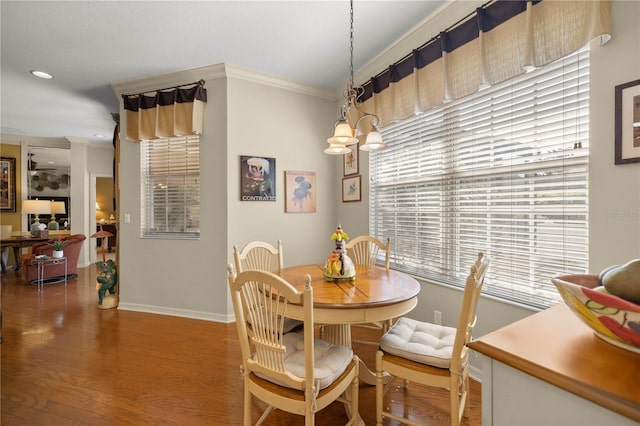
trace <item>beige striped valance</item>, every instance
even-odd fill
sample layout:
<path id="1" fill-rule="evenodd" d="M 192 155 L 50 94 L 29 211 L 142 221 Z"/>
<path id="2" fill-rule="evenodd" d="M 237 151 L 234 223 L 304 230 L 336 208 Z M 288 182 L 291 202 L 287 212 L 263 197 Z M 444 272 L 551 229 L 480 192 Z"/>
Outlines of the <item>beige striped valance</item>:
<path id="1" fill-rule="evenodd" d="M 204 120 L 204 105 L 208 99 L 203 79 L 199 82 L 188 85 L 131 95 L 123 95 L 123 99 L 126 118 L 126 138 L 135 142 L 163 138 L 196 134 L 202 133 Z"/>
<path id="2" fill-rule="evenodd" d="M 454 28 L 443 32 L 363 85 L 362 108 L 375 113 L 383 126 L 437 106 L 448 100 L 458 99 L 472 94 L 484 87 L 502 82 L 525 72 L 532 67 L 540 67 L 583 47 L 596 37 L 600 37 L 601 45 L 610 39 L 610 0 L 530 0 L 528 1 L 498 1 L 478 9 L 472 17 Z"/>

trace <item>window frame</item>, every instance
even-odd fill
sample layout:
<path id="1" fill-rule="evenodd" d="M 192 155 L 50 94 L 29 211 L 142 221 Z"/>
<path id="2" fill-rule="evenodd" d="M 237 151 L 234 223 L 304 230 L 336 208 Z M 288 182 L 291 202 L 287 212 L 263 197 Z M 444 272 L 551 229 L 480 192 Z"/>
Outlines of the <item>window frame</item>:
<path id="1" fill-rule="evenodd" d="M 492 258 L 483 293 L 504 301 L 541 310 L 561 300 L 550 279 L 559 274 L 586 273 L 588 268 L 589 54 L 588 47 L 545 66 L 465 98 L 449 102 L 380 129 L 388 148 L 369 157 L 370 188 L 369 221 L 370 233 L 378 238 L 392 238 L 391 266 L 429 281 L 461 287 L 479 250 Z M 514 108 L 504 114 L 498 110 L 487 112 L 487 98 L 509 95 Z M 532 145 L 508 143 L 500 146 L 499 134 L 508 141 L 518 137 L 527 138 L 526 122 L 530 121 L 531 114 L 538 116 L 538 124 L 532 126 Z M 505 187 L 515 186 L 511 206 L 500 198 L 500 179 L 512 179 L 501 184 Z M 484 169 L 478 167 L 488 149 L 496 151 L 491 165 Z M 483 136 L 483 126 L 497 117 L 490 140 Z M 535 249 L 525 247 L 522 252 L 505 246 L 518 244 L 527 238 Z M 556 215 L 555 206 L 545 207 L 544 195 L 564 209 Z M 538 234 L 541 218 L 547 219 L 549 234 Z M 532 211 L 530 215 L 517 221 L 511 211 L 521 214 L 528 208 Z M 512 232 L 513 237 L 498 235 L 500 226 Z M 530 106 L 521 104 L 528 92 L 534 99 Z M 560 252 L 557 257 L 545 256 L 545 250 Z M 477 191 L 486 191 L 486 201 L 484 205 Z M 441 152 L 448 152 L 453 161 L 444 161 Z M 527 197 L 527 185 L 538 185 Z M 552 93 L 558 83 L 562 86 L 562 93 Z M 475 123 L 461 132 L 461 123 Z M 526 204 L 528 198 L 531 206 L 520 206 L 515 203 Z M 527 281 L 520 279 L 522 274 L 529 275 Z M 496 101 L 499 108 L 508 104 Z M 541 93 L 539 105 L 536 96 Z M 414 193 L 416 202 L 411 204 Z"/>
<path id="2" fill-rule="evenodd" d="M 165 239 L 200 239 L 200 139 L 199 135 L 183 136 L 140 141 L 141 217 L 140 231 L 142 238 Z M 155 161 L 155 167 L 150 163 Z"/>

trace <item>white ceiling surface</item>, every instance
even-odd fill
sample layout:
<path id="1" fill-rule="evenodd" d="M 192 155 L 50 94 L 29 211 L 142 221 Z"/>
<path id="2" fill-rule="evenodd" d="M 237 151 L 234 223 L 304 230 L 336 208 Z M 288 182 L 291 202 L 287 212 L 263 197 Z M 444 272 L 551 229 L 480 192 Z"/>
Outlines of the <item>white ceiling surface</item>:
<path id="1" fill-rule="evenodd" d="M 225 62 L 250 68 L 313 86 L 336 89 L 345 84 L 349 75 L 349 1 L 13 1 L 1 0 L 0 4 L 1 22 L 0 80 L 1 111 L 0 122 L 2 134 L 57 138 L 72 137 L 110 144 L 114 126 L 111 113 L 118 112 L 119 101 L 111 88 L 112 83 Z M 383 1 L 355 0 L 354 5 L 354 66 L 356 71 L 419 24 L 443 4 L 446 0 Z M 29 70 L 40 70 L 53 74 L 54 80 L 36 79 Z M 96 138 L 96 134 L 104 135 L 103 139 Z"/>

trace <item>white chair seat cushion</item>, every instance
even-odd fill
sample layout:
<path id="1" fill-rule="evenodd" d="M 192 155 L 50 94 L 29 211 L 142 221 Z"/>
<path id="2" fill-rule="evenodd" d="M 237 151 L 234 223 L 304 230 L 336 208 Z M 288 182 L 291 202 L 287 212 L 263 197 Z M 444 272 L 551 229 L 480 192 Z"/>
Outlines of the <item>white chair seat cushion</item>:
<path id="1" fill-rule="evenodd" d="M 456 331 L 455 328 L 418 321 L 408 318 L 402 317 L 381 337 L 380 348 L 385 352 L 417 362 L 441 368 L 449 368 Z"/>
<path id="2" fill-rule="evenodd" d="M 345 370 L 353 358 L 353 351 L 349 347 L 338 345 L 334 345 L 319 339 L 314 339 L 314 375 L 319 384 L 320 389 L 324 389 L 333 383 Z M 305 378 L 305 366 L 304 339 L 303 335 L 296 333 L 286 333 L 282 339 L 286 349 L 284 357 L 285 369 L 294 375 L 301 378 Z M 285 385 L 270 378 L 257 374 L 261 377 L 280 385 Z"/>

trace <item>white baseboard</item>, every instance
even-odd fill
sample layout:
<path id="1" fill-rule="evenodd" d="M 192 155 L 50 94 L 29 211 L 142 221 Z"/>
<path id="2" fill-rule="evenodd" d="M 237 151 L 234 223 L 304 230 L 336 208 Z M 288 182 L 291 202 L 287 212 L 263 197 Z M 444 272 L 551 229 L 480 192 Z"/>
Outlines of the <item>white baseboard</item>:
<path id="1" fill-rule="evenodd" d="M 189 318 L 224 323 L 230 323 L 235 321 L 235 317 L 232 315 L 224 315 L 207 312 L 188 310 L 140 304 L 124 303 L 119 303 L 118 309 L 125 310 L 149 313 Z"/>

